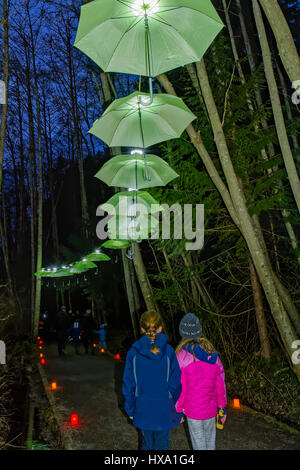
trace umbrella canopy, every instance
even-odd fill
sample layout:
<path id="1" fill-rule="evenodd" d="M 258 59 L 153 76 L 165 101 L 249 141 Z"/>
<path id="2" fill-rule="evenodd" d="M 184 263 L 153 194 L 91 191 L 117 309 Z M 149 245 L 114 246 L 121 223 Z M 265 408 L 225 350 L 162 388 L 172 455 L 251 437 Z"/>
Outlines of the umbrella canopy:
<path id="1" fill-rule="evenodd" d="M 159 204 L 148 192 L 144 191 L 129 191 L 127 192 L 118 192 L 113 196 L 105 203 L 100 206 L 102 210 L 113 216 L 117 215 L 130 216 L 136 216 L 138 211 L 144 214 L 153 214 L 157 212 L 162 210 L 162 208 Z M 140 205 L 144 208 L 138 206 Z"/>
<path id="2" fill-rule="evenodd" d="M 154 77 L 164 72 L 192 62 L 200 61 L 207 49 L 224 26 L 210 0 L 95 0 L 81 7 L 81 14 L 77 33 L 74 45 L 96 62 L 105 71 L 127 73 Z"/>
<path id="3" fill-rule="evenodd" d="M 70 272 L 73 273 L 82 273 L 87 271 L 90 269 L 97 268 L 97 265 L 91 261 L 90 261 L 85 258 L 84 260 L 77 262 L 70 268 Z"/>
<path id="4" fill-rule="evenodd" d="M 107 225 L 110 236 L 114 239 L 121 238 L 125 240 L 135 241 L 138 240 L 148 239 L 150 234 L 156 232 L 159 227 L 159 220 L 152 216 L 146 215 L 147 216 L 135 217 L 117 216 L 113 217 L 109 220 Z"/>
<path id="5" fill-rule="evenodd" d="M 100 252 L 100 250 L 97 250 L 93 253 L 88 254 L 85 258 L 89 261 L 97 262 L 102 261 L 109 261 L 111 258 L 107 255 L 103 253 Z"/>
<path id="6" fill-rule="evenodd" d="M 89 132 L 100 138 L 111 147 L 117 146 L 136 147 L 145 148 L 170 139 L 179 138 L 186 128 L 196 117 L 189 109 L 180 98 L 166 94 L 161 94 L 153 95 L 153 101 L 151 105 L 146 106 L 141 103 L 141 98 L 146 97 L 151 98 L 148 93 L 135 92 L 130 95 L 116 100 L 106 109 L 101 118 L 95 121 Z"/>
<path id="7" fill-rule="evenodd" d="M 114 186 L 134 189 L 137 190 L 143 188 L 161 186 L 165 186 L 171 181 L 179 176 L 163 159 L 155 155 L 141 155 L 136 154 L 132 155 L 119 155 L 112 158 L 106 163 L 102 167 L 95 176 L 110 186 Z"/>
<path id="8" fill-rule="evenodd" d="M 108 240 L 102 244 L 102 247 L 109 249 L 125 249 L 130 247 L 132 243 L 127 240 L 120 240 L 114 239 L 116 240 Z"/>

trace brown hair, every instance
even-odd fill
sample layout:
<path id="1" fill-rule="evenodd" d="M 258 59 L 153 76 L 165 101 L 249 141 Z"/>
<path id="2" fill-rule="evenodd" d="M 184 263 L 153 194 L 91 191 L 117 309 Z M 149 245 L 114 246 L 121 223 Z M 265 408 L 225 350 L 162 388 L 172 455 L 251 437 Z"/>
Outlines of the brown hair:
<path id="1" fill-rule="evenodd" d="M 196 344 L 197 345 L 198 345 L 209 354 L 211 354 L 215 353 L 215 348 L 206 338 L 202 337 L 201 338 L 189 339 L 182 339 L 182 340 L 177 347 L 175 351 L 177 356 L 184 347 L 185 350 L 184 346 L 190 344 L 192 345 L 191 350 L 195 360 L 194 348 Z"/>
<path id="2" fill-rule="evenodd" d="M 145 333 L 149 338 L 151 342 L 153 342 L 151 345 L 151 350 L 154 354 L 158 354 L 160 350 L 159 349 L 154 343 L 156 337 L 157 331 L 160 326 L 162 326 L 162 321 L 160 316 L 157 312 L 153 311 L 145 311 L 140 318 L 140 326 L 144 331 L 145 329 Z"/>

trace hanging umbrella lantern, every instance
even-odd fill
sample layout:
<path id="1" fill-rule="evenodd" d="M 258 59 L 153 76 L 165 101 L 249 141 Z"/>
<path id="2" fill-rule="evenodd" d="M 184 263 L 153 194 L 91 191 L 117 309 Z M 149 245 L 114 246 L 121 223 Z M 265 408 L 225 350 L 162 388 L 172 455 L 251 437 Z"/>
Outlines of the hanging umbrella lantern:
<path id="1" fill-rule="evenodd" d="M 87 259 L 87 261 L 97 262 L 102 261 L 109 261 L 111 258 L 107 255 L 104 253 L 102 253 L 100 249 L 96 249 L 94 252 L 89 254 L 85 256 L 85 259 Z"/>
<path id="2" fill-rule="evenodd" d="M 108 201 L 100 206 L 102 210 L 113 216 L 118 215 L 118 216 L 137 217 L 137 209 L 143 210 L 143 214 L 151 215 L 156 213 L 162 211 L 162 206 L 146 191 L 126 191 L 117 193 L 111 197 Z"/>
<path id="3" fill-rule="evenodd" d="M 159 224 L 159 220 L 154 217 L 150 215 L 144 215 L 142 216 L 134 217 L 120 216 L 116 216 L 111 218 L 108 222 L 108 231 L 112 239 L 116 239 L 121 238 L 125 240 L 135 241 L 138 242 L 149 238 L 150 234 L 154 234 L 158 230 Z"/>
<path id="4" fill-rule="evenodd" d="M 149 106 L 145 106 L 141 103 L 140 96 L 150 96 L 146 93 L 135 92 L 130 95 L 113 101 L 104 112 L 101 118 L 95 121 L 89 132 L 101 139 L 111 147 L 119 146 L 130 147 L 145 148 L 170 139 L 179 138 L 186 128 L 196 117 L 189 109 L 180 98 L 166 94 L 162 94 L 154 95 L 153 103 Z"/>
<path id="5" fill-rule="evenodd" d="M 135 74 L 149 77 L 150 93 L 152 92 L 152 77 L 190 63 L 200 61 L 208 48 L 224 26 L 220 18 L 210 0 L 95 0 L 81 7 L 80 19 L 74 45 L 92 59 L 105 71 Z"/>
<path id="6" fill-rule="evenodd" d="M 131 244 L 130 241 L 126 240 L 112 239 L 110 239 L 106 241 L 102 244 L 103 249 L 104 248 L 116 250 L 121 249 L 125 249 L 129 248 Z"/>
<path id="7" fill-rule="evenodd" d="M 155 155 L 141 155 L 134 153 L 131 155 L 119 155 L 112 158 L 107 162 L 103 166 L 98 172 L 95 177 L 103 181 L 109 186 L 114 186 L 134 189 L 137 190 L 144 188 L 159 186 L 165 186 L 171 181 L 179 176 L 163 159 Z M 148 179 L 147 177 L 145 167 L 145 160 L 146 160 Z"/>

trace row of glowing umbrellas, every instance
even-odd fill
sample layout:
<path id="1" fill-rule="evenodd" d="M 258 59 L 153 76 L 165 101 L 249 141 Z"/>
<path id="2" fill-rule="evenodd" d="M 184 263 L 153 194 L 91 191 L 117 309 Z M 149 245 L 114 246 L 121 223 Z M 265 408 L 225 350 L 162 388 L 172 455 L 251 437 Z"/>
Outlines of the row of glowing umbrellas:
<path id="1" fill-rule="evenodd" d="M 119 155 L 109 160 L 95 176 L 110 186 L 123 187 L 131 190 L 113 197 L 102 206 L 112 217 L 108 224 L 111 241 L 123 238 L 127 240 L 148 238 L 150 232 L 157 227 L 157 220 L 153 218 L 151 212 L 139 219 L 140 227 L 136 224 L 136 212 L 131 210 L 138 204 L 143 204 L 148 207 L 150 194 L 138 190 L 156 186 L 164 186 L 178 176 L 167 163 L 157 156 L 144 154 L 144 149 L 164 141 L 179 137 L 186 128 L 196 117 L 188 108 L 180 98 L 166 94 L 153 94 L 151 79 L 157 75 L 192 62 L 199 61 L 224 25 L 210 0 L 95 0 L 82 6 L 78 29 L 74 45 L 82 51 L 105 71 L 125 73 L 149 77 L 149 93 L 135 92 L 128 96 L 115 100 L 93 125 L 89 132 L 100 138 L 111 147 L 135 147 L 140 148 L 131 155 Z M 129 202 L 124 214 L 118 202 L 121 197 Z M 157 205 L 156 200 L 150 202 Z"/>
<path id="2" fill-rule="evenodd" d="M 99 119 L 95 121 L 89 132 L 101 139 L 110 147 L 132 147 L 138 148 L 129 155 L 119 155 L 110 159 L 95 176 L 110 186 L 129 189 L 117 194 L 100 207 L 112 216 L 108 223 L 110 238 L 101 247 L 117 249 L 130 247 L 130 240 L 139 241 L 148 237 L 150 232 L 157 228 L 157 221 L 148 209 L 154 205 L 160 211 L 159 203 L 145 191 L 139 190 L 151 187 L 166 185 L 179 175 L 164 160 L 157 156 L 144 153 L 146 148 L 174 138 L 179 138 L 185 129 L 196 117 L 180 98 L 167 94 L 153 94 L 152 83 L 153 77 L 181 66 L 200 60 L 224 25 L 212 4 L 209 0 L 94 0 L 82 6 L 79 23 L 74 45 L 89 57 L 106 72 L 116 72 L 149 77 L 149 93 L 138 91 L 112 102 Z M 50 275 L 61 276 L 88 268 L 87 263 L 94 264 L 92 258 L 76 263 L 69 269 L 65 267 Z M 137 228 L 137 205 L 144 205 L 147 209 L 139 219 L 140 226 Z M 126 205 L 122 206 L 120 202 L 121 196 Z M 45 270 L 36 274 L 44 275 Z"/>

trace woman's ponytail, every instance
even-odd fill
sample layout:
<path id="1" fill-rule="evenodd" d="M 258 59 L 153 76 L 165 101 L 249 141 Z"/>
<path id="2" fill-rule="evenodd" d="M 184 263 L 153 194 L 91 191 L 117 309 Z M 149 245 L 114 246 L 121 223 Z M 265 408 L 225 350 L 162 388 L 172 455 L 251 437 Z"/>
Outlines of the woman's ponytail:
<path id="1" fill-rule="evenodd" d="M 144 330 L 146 334 L 149 338 L 151 342 L 151 350 L 154 354 L 158 354 L 160 352 L 159 348 L 155 345 L 155 341 L 158 328 L 162 325 L 162 321 L 160 316 L 157 312 L 151 311 L 145 311 L 147 312 L 143 313 L 140 319 L 140 327 Z"/>

